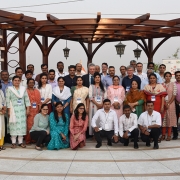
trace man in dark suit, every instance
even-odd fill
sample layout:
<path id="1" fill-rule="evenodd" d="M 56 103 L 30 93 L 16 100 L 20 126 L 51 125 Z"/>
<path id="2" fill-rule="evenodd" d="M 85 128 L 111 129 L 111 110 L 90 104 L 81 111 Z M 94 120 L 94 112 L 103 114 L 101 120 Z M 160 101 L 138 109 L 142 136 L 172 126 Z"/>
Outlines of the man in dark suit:
<path id="1" fill-rule="evenodd" d="M 92 63 L 91 62 L 88 66 L 88 71 L 89 73 L 85 75 L 82 76 L 83 82 L 83 86 L 87 87 L 88 89 L 90 85 L 94 83 L 94 77 L 95 69 L 95 65 Z"/>

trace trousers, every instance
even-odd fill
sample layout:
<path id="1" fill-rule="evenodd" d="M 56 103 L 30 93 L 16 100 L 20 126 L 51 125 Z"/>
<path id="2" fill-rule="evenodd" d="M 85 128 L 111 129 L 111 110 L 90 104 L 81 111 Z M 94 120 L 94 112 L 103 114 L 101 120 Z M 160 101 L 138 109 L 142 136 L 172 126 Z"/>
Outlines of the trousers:
<path id="1" fill-rule="evenodd" d="M 50 143 L 48 142 L 52 139 L 51 138 L 49 134 L 48 136 L 46 131 L 34 131 L 30 132 L 31 139 L 36 141 L 36 146 L 40 147 L 42 145 L 40 144 L 46 143 Z"/>

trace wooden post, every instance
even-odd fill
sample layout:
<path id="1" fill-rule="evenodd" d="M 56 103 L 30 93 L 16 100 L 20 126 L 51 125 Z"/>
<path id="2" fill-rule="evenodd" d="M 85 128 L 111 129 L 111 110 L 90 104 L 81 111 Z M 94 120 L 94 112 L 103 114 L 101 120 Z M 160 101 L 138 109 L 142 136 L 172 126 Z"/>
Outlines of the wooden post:
<path id="1" fill-rule="evenodd" d="M 92 43 L 88 43 L 88 56 L 87 67 L 89 63 L 92 63 Z"/>
<path id="2" fill-rule="evenodd" d="M 153 53 L 152 55 L 153 51 L 153 40 L 154 39 L 150 38 L 148 40 L 148 47 L 149 53 L 148 58 L 148 62 L 153 62 Z"/>
<path id="3" fill-rule="evenodd" d="M 48 66 L 48 56 L 47 52 L 48 46 L 48 37 L 47 36 L 43 36 L 42 39 L 42 43 L 44 51 L 43 55 L 43 59 L 42 60 L 43 64 L 47 64 Z"/>
<path id="4" fill-rule="evenodd" d="M 0 32 L 0 36 L 1 34 L 3 38 L 2 41 L 2 46 L 5 47 L 5 50 L 0 52 L 3 53 L 1 54 L 1 58 L 5 60 L 2 62 L 1 63 L 1 70 L 8 70 L 8 64 L 7 49 L 7 30 L 1 30 Z"/>
<path id="5" fill-rule="evenodd" d="M 26 51 L 24 50 L 25 40 L 26 42 L 25 37 L 25 29 L 23 28 L 19 30 L 19 62 L 21 69 L 22 67 L 24 74 L 26 70 Z"/>

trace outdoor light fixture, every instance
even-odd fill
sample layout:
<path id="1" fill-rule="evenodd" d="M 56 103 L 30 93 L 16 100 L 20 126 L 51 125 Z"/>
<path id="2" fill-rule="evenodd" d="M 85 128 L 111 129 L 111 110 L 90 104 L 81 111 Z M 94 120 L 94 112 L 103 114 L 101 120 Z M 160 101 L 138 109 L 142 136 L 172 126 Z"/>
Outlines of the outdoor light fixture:
<path id="1" fill-rule="evenodd" d="M 68 56 L 69 58 L 69 53 L 70 49 L 68 48 L 67 47 L 67 39 L 66 42 L 66 48 L 63 49 L 64 53 L 64 57 L 66 57 L 66 60 Z"/>
<path id="2" fill-rule="evenodd" d="M 142 49 L 141 51 L 138 47 L 137 45 L 137 47 L 134 51 L 133 49 L 134 53 L 134 54 L 138 61 L 139 56 L 140 57 Z"/>
<path id="3" fill-rule="evenodd" d="M 125 45 L 120 42 L 121 43 L 119 43 L 116 45 L 115 45 L 118 56 L 119 54 L 120 56 L 120 58 L 122 54 L 123 56 L 125 48 L 126 45 Z"/>

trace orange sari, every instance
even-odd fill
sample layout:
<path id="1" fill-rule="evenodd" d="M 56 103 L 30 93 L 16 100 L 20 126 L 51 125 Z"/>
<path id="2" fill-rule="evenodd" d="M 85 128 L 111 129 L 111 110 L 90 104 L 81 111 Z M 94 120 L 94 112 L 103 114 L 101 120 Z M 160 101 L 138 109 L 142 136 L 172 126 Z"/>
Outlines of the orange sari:
<path id="1" fill-rule="evenodd" d="M 26 144 L 27 144 L 31 143 L 31 139 L 29 131 L 30 131 L 34 123 L 34 119 L 35 115 L 39 113 L 39 106 L 41 102 L 41 98 L 40 93 L 37 89 L 35 89 L 32 91 L 31 92 L 28 88 L 27 91 L 31 105 L 30 108 L 30 112 L 28 117 L 27 118 L 27 134 L 25 140 L 26 140 Z M 32 107 L 32 103 L 36 103 L 36 108 L 34 108 Z"/>

